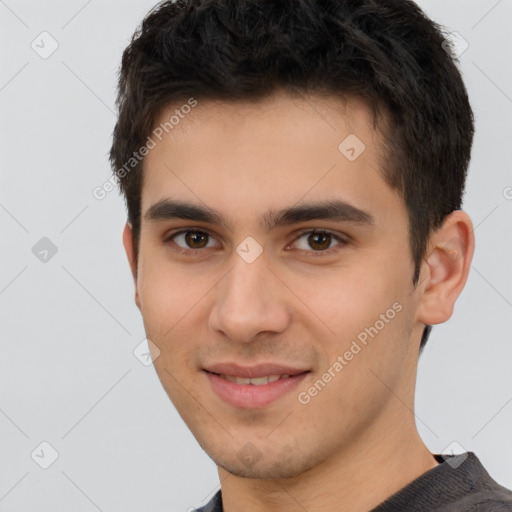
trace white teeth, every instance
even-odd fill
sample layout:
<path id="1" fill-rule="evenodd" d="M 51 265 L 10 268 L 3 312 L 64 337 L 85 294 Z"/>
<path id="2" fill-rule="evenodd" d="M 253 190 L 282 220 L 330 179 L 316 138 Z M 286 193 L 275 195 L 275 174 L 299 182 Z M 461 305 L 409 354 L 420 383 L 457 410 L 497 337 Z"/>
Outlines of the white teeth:
<path id="1" fill-rule="evenodd" d="M 245 378 L 227 375 L 224 374 L 220 376 L 233 383 L 242 384 L 263 385 L 274 382 L 280 379 L 285 379 L 290 377 L 290 375 L 274 375 L 266 376 L 255 378 Z"/>
<path id="2" fill-rule="evenodd" d="M 250 383 L 253 385 L 264 385 L 269 383 L 269 378 L 268 376 L 265 376 L 257 378 L 252 378 L 250 379 Z"/>
<path id="3" fill-rule="evenodd" d="M 244 378 L 227 375 L 222 375 L 220 376 L 230 381 L 231 382 L 239 384 L 250 384 L 251 379 L 249 378 Z"/>

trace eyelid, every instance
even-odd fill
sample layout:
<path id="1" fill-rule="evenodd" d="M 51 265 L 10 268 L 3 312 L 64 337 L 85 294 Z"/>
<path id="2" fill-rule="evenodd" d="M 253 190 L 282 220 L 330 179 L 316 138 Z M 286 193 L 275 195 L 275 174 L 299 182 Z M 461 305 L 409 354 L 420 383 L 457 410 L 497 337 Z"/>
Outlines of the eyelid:
<path id="1" fill-rule="evenodd" d="M 316 228 L 304 228 L 294 233 L 297 239 L 305 234 L 314 233 L 323 233 L 331 235 L 343 241 L 349 241 L 349 236 L 343 233 L 328 229 L 329 228 Z"/>
<path id="2" fill-rule="evenodd" d="M 163 235 L 163 240 L 166 241 L 177 235 L 189 232 L 199 232 L 207 234 L 213 237 L 214 235 L 207 229 L 203 227 L 195 226 L 187 226 L 183 227 L 177 228 L 176 229 L 168 231 Z"/>
<path id="3" fill-rule="evenodd" d="M 326 234 L 331 236 L 340 243 L 333 247 L 323 250 L 310 250 L 299 249 L 297 250 L 302 251 L 312 255 L 319 256 L 326 254 L 330 254 L 335 251 L 341 246 L 343 246 L 349 243 L 349 239 L 348 235 L 340 233 L 324 228 L 305 228 L 297 233 L 291 245 L 297 242 L 297 240 L 308 234 Z M 288 250 L 289 244 L 285 250 Z"/>
<path id="4" fill-rule="evenodd" d="M 350 236 L 324 228 L 305 228 L 293 234 L 294 238 L 290 245 L 289 243 L 285 249 L 289 251 L 288 247 L 296 243 L 298 239 L 307 234 L 312 234 L 316 233 L 327 234 L 331 236 L 339 242 L 337 245 L 328 249 L 315 251 L 313 250 L 297 249 L 300 251 L 315 255 L 330 254 L 340 246 L 343 246 L 349 243 Z M 186 227 L 184 228 L 179 228 L 175 231 L 166 234 L 163 238 L 164 243 L 172 242 L 174 238 L 181 234 L 192 232 L 196 232 L 203 233 L 216 240 L 216 237 L 208 230 L 204 228 L 194 227 Z M 177 248 L 173 249 L 177 252 L 184 254 L 199 254 L 205 250 L 203 249 L 211 249 L 211 247 L 197 249 L 185 248 L 175 244 Z"/>
<path id="5" fill-rule="evenodd" d="M 211 232 L 204 228 L 194 227 L 186 227 L 184 228 L 179 228 L 175 231 L 172 231 L 165 234 L 163 238 L 163 242 L 166 243 L 173 242 L 174 238 L 182 234 L 185 234 L 191 232 L 201 233 L 205 234 L 212 239 L 216 240 L 218 244 L 217 236 L 213 235 Z M 194 252 L 198 252 L 202 249 L 195 249 L 185 248 L 178 246 L 177 247 L 185 252 L 187 251 Z"/>

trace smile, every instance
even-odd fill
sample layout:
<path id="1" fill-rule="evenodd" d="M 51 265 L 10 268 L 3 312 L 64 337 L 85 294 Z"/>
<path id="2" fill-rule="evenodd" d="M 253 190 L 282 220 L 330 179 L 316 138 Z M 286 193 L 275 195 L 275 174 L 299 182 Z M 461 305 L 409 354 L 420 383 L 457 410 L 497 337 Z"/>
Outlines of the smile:
<path id="1" fill-rule="evenodd" d="M 229 375 L 223 374 L 219 376 L 229 381 L 237 384 L 241 384 L 245 385 L 249 384 L 259 386 L 274 382 L 280 379 L 286 379 L 291 376 L 287 374 L 283 375 L 272 375 L 259 377 L 255 378 L 250 378 L 240 377 Z"/>
<path id="2" fill-rule="evenodd" d="M 295 390 L 311 371 L 274 365 L 261 365 L 253 367 L 242 367 L 230 364 L 213 366 L 204 371 L 207 377 L 211 389 L 224 403 L 239 409 L 253 409 L 264 408 L 275 402 L 283 400 Z"/>

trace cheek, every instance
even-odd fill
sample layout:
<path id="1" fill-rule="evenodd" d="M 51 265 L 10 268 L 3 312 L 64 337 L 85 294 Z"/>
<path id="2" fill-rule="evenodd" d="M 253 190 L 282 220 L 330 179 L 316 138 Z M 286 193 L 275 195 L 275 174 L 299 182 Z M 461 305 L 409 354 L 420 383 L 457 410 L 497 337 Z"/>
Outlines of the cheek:
<path id="1" fill-rule="evenodd" d="M 404 310 L 398 313 L 383 326 L 379 322 L 376 329 L 375 324 L 379 317 L 369 311 L 354 318 L 347 316 L 344 320 L 356 334 L 352 336 L 344 331 L 341 318 L 337 325 L 339 333 L 334 343 L 325 346 L 326 353 L 326 361 L 319 370 L 318 378 L 312 385 L 322 390 L 316 392 L 314 388 L 304 389 L 308 393 L 316 393 L 310 404 L 304 407 L 304 421 L 310 421 L 314 417 L 319 428 L 330 430 L 348 438 L 362 429 L 363 425 L 370 424 L 395 398 L 394 393 L 402 396 L 401 385 L 402 375 L 406 366 L 408 351 L 407 319 L 399 315 L 406 314 Z M 373 305 L 376 313 L 387 312 L 378 306 Z M 329 382 L 324 386 L 320 381 Z"/>
<path id="2" fill-rule="evenodd" d="M 384 265 L 378 266 L 361 263 L 356 264 L 320 273 L 315 277 L 305 278 L 297 275 L 293 277 L 294 283 L 294 290 L 308 307 L 309 312 L 307 316 L 319 325 L 332 340 L 347 340 L 355 337 L 366 328 L 372 327 L 377 320 L 390 309 L 389 316 L 396 316 L 392 304 L 402 301 L 404 296 L 404 277 L 397 273 L 387 270 Z"/>
<path id="3" fill-rule="evenodd" d="M 165 370 L 177 376 L 196 370 L 198 349 L 204 338 L 204 320 L 208 306 L 209 293 L 215 283 L 215 276 L 211 274 L 203 277 L 194 276 L 166 260 L 165 254 L 159 256 L 158 251 L 152 252 L 146 249 L 146 253 L 141 253 L 137 285 L 141 312 L 147 337 L 160 349 L 159 357 L 155 361 L 155 367 L 161 379 L 165 377 L 168 387 L 173 387 L 172 379 L 166 378 Z"/>
<path id="4" fill-rule="evenodd" d="M 188 407 L 186 403 L 187 395 L 184 391 L 184 383 L 188 382 L 191 372 L 195 371 L 195 355 L 198 342 L 197 333 L 191 324 L 198 309 L 198 299 L 183 282 L 176 278 L 175 272 L 172 276 L 160 270 L 166 266 L 152 265 L 144 265 L 139 277 L 139 292 L 142 317 L 147 338 L 155 344 L 159 351 L 158 356 L 153 362 L 155 370 L 164 388 L 172 402 L 179 408 Z"/>
<path id="5" fill-rule="evenodd" d="M 141 307 L 142 316 L 147 329 L 159 337 L 166 337 L 170 335 L 169 330 L 183 321 L 199 302 L 204 293 L 203 288 L 207 289 L 206 281 L 200 286 L 189 276 L 172 265 L 157 251 L 153 252 L 149 247 L 143 252 L 141 252 L 138 271 L 137 289 Z"/>
<path id="6" fill-rule="evenodd" d="M 344 406 L 357 407 L 360 400 L 371 400 L 374 395 L 378 396 L 387 390 L 371 371 L 391 385 L 398 378 L 401 362 L 407 356 L 411 330 L 412 307 L 410 303 L 411 283 L 407 280 L 410 278 L 398 269 L 374 258 L 371 266 L 364 261 L 338 270 L 325 284 L 323 293 L 310 294 L 307 303 L 311 310 L 318 314 L 324 324 L 318 332 L 318 350 L 323 354 L 321 371 L 325 371 L 338 360 L 339 355 L 344 359 L 343 370 L 338 373 L 332 389 L 337 388 L 339 393 L 330 398 Z"/>

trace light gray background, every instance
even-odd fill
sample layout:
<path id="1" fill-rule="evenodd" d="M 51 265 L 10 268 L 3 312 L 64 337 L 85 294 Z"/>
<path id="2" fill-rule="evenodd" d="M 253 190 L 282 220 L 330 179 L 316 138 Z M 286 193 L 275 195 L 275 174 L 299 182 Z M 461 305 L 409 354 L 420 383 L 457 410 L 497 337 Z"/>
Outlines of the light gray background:
<path id="1" fill-rule="evenodd" d="M 126 212 L 116 190 L 99 202 L 91 192 L 111 175 L 107 158 L 113 128 L 116 75 L 122 52 L 134 30 L 154 2 L 146 0 L 102 1 L 0 0 L 1 67 L 0 72 L 0 148 L 1 176 L 0 199 L 1 258 L 0 297 L 2 336 L 0 366 L 0 511 L 184 511 L 207 500 L 219 486 L 215 466 L 197 445 L 163 391 L 152 366 L 145 367 L 132 352 L 145 338 L 141 319 L 133 300 L 133 286 L 120 239 Z M 426 0 L 418 2 L 433 19 L 463 36 L 470 46 L 459 59 L 475 113 L 477 130 L 465 207 L 476 225 L 477 248 L 469 280 L 450 323 L 436 327 L 420 363 L 416 410 L 420 432 L 432 452 L 444 451 L 453 441 L 477 454 L 493 478 L 512 489 L 512 377 L 511 373 L 512 241 L 512 180 L 510 157 L 512 126 L 512 0 Z M 30 47 L 43 30 L 49 32 L 60 47 L 45 60 Z M 42 237 L 48 237 L 59 251 L 42 263 L 31 250 Z M 31 457 L 41 463 L 51 453 L 39 443 L 50 442 L 60 456 L 47 470 L 41 468 Z"/>

